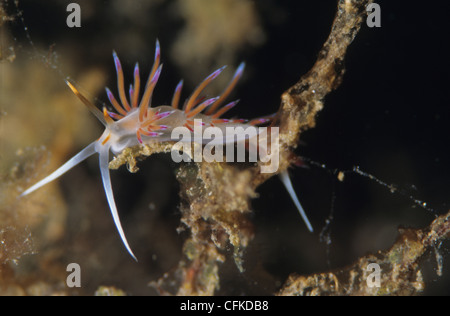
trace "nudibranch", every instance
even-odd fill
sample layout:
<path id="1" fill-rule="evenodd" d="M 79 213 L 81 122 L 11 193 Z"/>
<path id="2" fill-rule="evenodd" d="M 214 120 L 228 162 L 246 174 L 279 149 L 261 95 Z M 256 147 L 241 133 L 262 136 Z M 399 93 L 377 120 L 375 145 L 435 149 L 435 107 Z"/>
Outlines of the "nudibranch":
<path id="1" fill-rule="evenodd" d="M 120 154 L 125 148 L 159 142 L 172 141 L 171 132 L 174 128 L 184 126 L 194 133 L 195 121 L 200 118 L 202 125 L 212 126 L 224 129 L 229 126 L 240 126 L 245 127 L 258 125 L 266 122 L 270 119 L 261 118 L 248 121 L 240 119 L 227 119 L 221 118 L 225 113 L 236 105 L 239 101 L 235 101 L 222 105 L 242 75 L 245 64 L 240 64 L 230 82 L 220 96 L 207 99 L 201 96 L 203 90 L 223 71 L 225 67 L 216 70 L 201 82 L 180 109 L 179 104 L 183 82 L 182 80 L 177 85 L 170 105 L 151 107 L 152 95 L 161 73 L 162 67 L 160 63 L 160 48 L 159 41 L 156 41 L 154 62 L 141 99 L 139 99 L 140 83 L 139 67 L 137 63 L 134 69 L 134 83 L 129 86 L 128 97 L 125 88 L 123 70 L 117 54 L 113 51 L 113 57 L 117 75 L 117 83 L 119 102 L 107 87 L 106 94 L 112 106 L 117 112 L 108 111 L 105 106 L 102 112 L 85 97 L 80 93 L 71 80 L 67 79 L 66 83 L 77 97 L 81 100 L 104 126 L 105 130 L 99 139 L 90 144 L 55 171 L 23 192 L 21 196 L 27 195 L 48 183 L 56 179 L 81 162 L 96 153 L 99 153 L 99 165 L 105 193 L 113 219 L 121 239 L 129 254 L 137 261 L 136 257 L 132 251 L 125 236 L 120 220 L 113 193 L 109 170 L 110 151 L 114 154 Z M 310 231 L 312 228 L 298 200 L 286 170 L 279 175 Z M 224 143 L 231 140 L 223 139 Z"/>

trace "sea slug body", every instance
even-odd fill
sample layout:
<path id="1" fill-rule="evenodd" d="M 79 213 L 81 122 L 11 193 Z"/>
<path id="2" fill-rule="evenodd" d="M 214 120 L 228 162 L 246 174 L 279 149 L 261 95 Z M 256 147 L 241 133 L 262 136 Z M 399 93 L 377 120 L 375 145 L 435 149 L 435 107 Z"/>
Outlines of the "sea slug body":
<path id="1" fill-rule="evenodd" d="M 90 110 L 105 127 L 105 130 L 99 139 L 90 144 L 51 174 L 26 190 L 20 196 L 24 196 L 32 192 L 59 177 L 69 170 L 95 153 L 99 153 L 99 164 L 104 188 L 108 203 L 117 229 L 124 245 L 131 256 L 136 260 L 136 257 L 132 251 L 125 236 L 119 217 L 113 193 L 108 165 L 110 160 L 109 153 L 120 154 L 125 148 L 159 142 L 174 141 L 170 136 L 174 128 L 182 126 L 194 133 L 195 127 L 195 122 L 200 119 L 203 126 L 213 126 L 225 131 L 226 127 L 241 126 L 245 128 L 251 126 L 259 125 L 268 122 L 271 118 L 260 118 L 249 121 L 238 119 L 227 119 L 221 118 L 225 113 L 236 105 L 239 101 L 233 101 L 224 105 L 222 105 L 242 75 L 245 66 L 242 62 L 238 67 L 232 79 L 220 96 L 206 99 L 201 96 L 202 91 L 223 71 L 225 67 L 220 68 L 208 76 L 200 83 L 181 108 L 179 106 L 183 80 L 176 86 L 171 105 L 166 105 L 151 107 L 151 99 L 162 70 L 162 64 L 160 64 L 160 44 L 156 41 L 154 62 L 142 96 L 139 101 L 140 80 L 139 67 L 136 63 L 134 70 L 134 84 L 129 86 L 128 97 L 125 89 L 124 76 L 121 64 L 117 54 L 113 51 L 113 57 L 116 69 L 119 101 L 107 87 L 106 93 L 111 104 L 116 112 L 109 111 L 105 108 L 101 111 L 79 92 L 72 81 L 68 79 L 66 83 L 74 93 Z M 288 174 L 285 170 L 280 175 L 282 180 L 308 227 L 311 232 L 312 227 L 299 203 L 291 184 Z M 230 139 L 224 138 L 222 143 L 235 142 L 234 138 Z"/>

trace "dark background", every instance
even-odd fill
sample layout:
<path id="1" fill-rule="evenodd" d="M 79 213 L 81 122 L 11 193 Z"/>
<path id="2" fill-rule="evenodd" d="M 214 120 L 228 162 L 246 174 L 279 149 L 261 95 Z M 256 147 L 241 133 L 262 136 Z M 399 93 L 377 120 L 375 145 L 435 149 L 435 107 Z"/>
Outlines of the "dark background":
<path id="1" fill-rule="evenodd" d="M 376 1 L 381 7 L 381 28 L 368 28 L 365 24 L 349 49 L 345 60 L 346 72 L 341 86 L 326 98 L 324 108 L 317 117 L 317 126 L 303 134 L 297 153 L 312 163 L 306 168 L 294 168 L 289 171 L 299 197 L 315 229 L 313 235 L 308 232 L 280 181 L 274 177 L 258 189 L 260 197 L 254 200 L 255 239 L 249 247 L 244 264 L 247 271 L 239 275 L 230 258 L 224 266 L 220 294 L 268 294 L 277 289 L 292 272 L 307 274 L 345 266 L 365 254 L 388 248 L 395 241 L 398 226 L 423 227 L 449 208 L 450 171 L 449 166 L 449 124 L 450 120 L 448 78 L 450 68 L 448 54 L 450 3 L 442 1 L 413 2 L 407 1 Z M 280 95 L 311 68 L 322 45 L 329 33 L 336 9 L 336 1 L 279 1 L 259 0 L 254 2 L 266 36 L 265 43 L 257 47 L 244 47 L 239 52 L 239 59 L 247 63 L 246 73 L 235 93 L 241 100 L 240 105 L 230 114 L 248 118 L 276 112 L 280 102 Z M 179 29 L 183 27 L 183 21 L 167 13 L 172 1 L 163 1 L 154 8 L 161 22 L 151 24 L 147 30 L 144 21 L 115 19 L 108 2 L 96 1 L 90 6 L 93 10 L 80 29 L 69 30 L 65 25 L 65 1 L 19 1 L 20 7 L 33 44 L 43 47 L 55 46 L 56 51 L 66 46 L 75 49 L 80 67 L 84 69 L 99 65 L 110 72 L 109 86 L 113 86 L 115 78 L 111 55 L 112 49 L 119 49 L 121 37 L 128 31 L 147 36 L 149 44 L 147 52 L 133 52 L 132 56 L 143 64 L 153 62 L 154 34 L 161 40 L 165 73 L 157 89 L 171 91 L 181 76 L 177 67 L 164 52 Z M 155 225 L 167 226 L 167 231 L 181 248 L 184 235 L 178 235 L 175 230 L 178 225 L 178 189 L 170 159 L 160 155 L 142 162 L 140 174 L 130 175 L 125 170 L 117 171 L 113 178 L 119 210 L 130 201 L 160 194 L 169 196 L 159 214 L 151 217 Z M 100 283 L 111 283 L 124 287 L 129 286 L 135 294 L 153 294 L 145 285 L 152 279 L 147 273 L 162 273 L 176 266 L 176 254 L 171 266 L 145 265 L 146 259 L 159 247 L 146 244 L 137 246 L 138 257 L 144 257 L 139 268 L 122 253 L 122 269 L 139 270 L 144 279 L 139 279 L 130 272 L 125 282 L 123 276 L 105 273 L 96 279 Z M 448 241 L 440 248 L 445 260 L 443 277 L 436 277 L 434 255 L 430 253 L 425 263 L 426 294 L 449 295 Z M 403 193 L 391 193 L 387 187 L 354 173 L 347 173 L 344 182 L 337 181 L 334 170 L 351 170 L 355 166 L 388 184 L 395 184 Z M 24 55 L 33 53 L 21 22 L 17 21 L 11 25 L 11 30 Z M 70 196 L 76 174 L 61 179 L 65 193 Z M 320 235 L 330 214 L 334 217 L 327 229 L 331 244 L 327 246 Z M 80 167 L 98 180 L 95 161 Z M 125 223 L 132 222 L 133 212 L 121 214 Z M 427 202 L 428 211 L 414 203 L 415 199 Z M 151 244 L 164 242 L 157 236 L 152 236 Z M 155 179 L 164 178 L 168 184 L 160 186 Z M 135 60 L 125 60 L 130 68 Z M 98 95 L 99 99 L 106 101 L 106 95 Z M 121 248 L 118 240 L 112 247 Z M 315 164 L 325 164 L 325 169 Z"/>

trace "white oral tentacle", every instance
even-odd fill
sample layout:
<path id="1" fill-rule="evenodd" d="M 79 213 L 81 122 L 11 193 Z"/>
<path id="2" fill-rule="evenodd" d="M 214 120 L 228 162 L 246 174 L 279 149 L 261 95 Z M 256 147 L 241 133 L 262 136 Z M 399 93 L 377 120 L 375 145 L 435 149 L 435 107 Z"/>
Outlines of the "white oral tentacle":
<path id="1" fill-rule="evenodd" d="M 114 198 L 112 188 L 110 176 L 108 165 L 109 165 L 109 146 L 102 146 L 99 152 L 99 162 L 101 174 L 102 179 L 105 192 L 110 209 L 113 219 L 122 241 L 127 250 L 136 262 L 137 260 L 128 243 L 123 230 Z"/>
<path id="2" fill-rule="evenodd" d="M 27 195 L 48 183 L 56 179 L 78 164 L 86 159 L 95 153 L 96 153 L 95 148 L 95 141 L 82 150 L 63 165 L 48 176 L 35 184 L 22 193 L 20 197 Z"/>
<path id="3" fill-rule="evenodd" d="M 306 214 L 300 203 L 294 190 L 288 173 L 287 171 L 284 171 L 279 174 L 280 178 L 291 197 L 298 210 L 304 221 L 307 227 L 310 232 L 313 232 L 313 228 L 311 224 L 308 219 Z"/>

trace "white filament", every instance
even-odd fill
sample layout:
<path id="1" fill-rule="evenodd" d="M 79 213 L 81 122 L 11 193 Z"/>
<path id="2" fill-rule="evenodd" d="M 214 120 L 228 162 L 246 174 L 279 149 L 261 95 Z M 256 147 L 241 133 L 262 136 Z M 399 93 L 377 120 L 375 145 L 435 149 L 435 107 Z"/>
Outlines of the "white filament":
<path id="1" fill-rule="evenodd" d="M 34 191 L 48 183 L 56 179 L 78 164 L 86 159 L 95 153 L 95 142 L 93 142 L 73 157 L 63 165 L 51 174 L 45 178 L 35 184 L 21 194 L 20 197 L 22 197 Z"/>
<path id="2" fill-rule="evenodd" d="M 19 196 L 22 197 L 38 189 L 48 183 L 56 179 L 78 164 L 94 154 L 98 151 L 99 153 L 99 162 L 103 184 L 108 203 L 113 217 L 114 222 L 124 245 L 131 256 L 137 261 L 137 260 L 128 243 L 123 230 L 121 224 L 116 205 L 114 200 L 111 183 L 108 165 L 109 165 L 109 146 L 99 146 L 97 140 L 86 147 L 54 172 L 25 191 Z M 97 150 L 95 149 L 97 144 Z"/>
<path id="3" fill-rule="evenodd" d="M 288 173 L 287 171 L 284 171 L 279 174 L 280 178 L 291 197 L 298 210 L 306 225 L 310 232 L 313 232 L 313 228 L 311 224 L 308 219 L 306 214 L 300 203 L 294 190 Z"/>
<path id="4" fill-rule="evenodd" d="M 131 256 L 137 261 L 137 259 L 131 249 L 128 243 L 123 230 L 118 213 L 113 194 L 108 165 L 109 165 L 109 146 L 105 146 L 100 149 L 99 155 L 99 162 L 102 179 L 105 192 L 114 222 L 119 233 L 121 239 L 124 245 Z"/>

